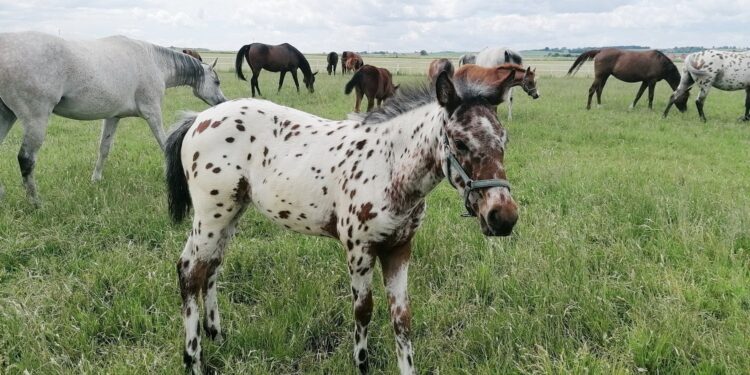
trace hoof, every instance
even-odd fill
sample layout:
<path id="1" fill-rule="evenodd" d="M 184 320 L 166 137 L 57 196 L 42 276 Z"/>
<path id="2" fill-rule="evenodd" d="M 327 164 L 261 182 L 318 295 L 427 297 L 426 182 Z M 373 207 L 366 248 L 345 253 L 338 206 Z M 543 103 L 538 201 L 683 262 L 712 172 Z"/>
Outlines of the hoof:
<path id="1" fill-rule="evenodd" d="M 221 331 L 216 328 L 212 326 L 208 326 L 204 321 L 204 323 L 203 327 L 205 332 L 209 339 L 210 339 L 218 344 L 221 344 L 224 340 L 224 338 Z"/>
<path id="2" fill-rule="evenodd" d="M 738 121 L 740 121 L 745 122 L 750 121 L 750 115 L 748 116 L 744 116 L 739 118 Z M 2 197 L 2 187 L 0 187 L 0 200 Z"/>

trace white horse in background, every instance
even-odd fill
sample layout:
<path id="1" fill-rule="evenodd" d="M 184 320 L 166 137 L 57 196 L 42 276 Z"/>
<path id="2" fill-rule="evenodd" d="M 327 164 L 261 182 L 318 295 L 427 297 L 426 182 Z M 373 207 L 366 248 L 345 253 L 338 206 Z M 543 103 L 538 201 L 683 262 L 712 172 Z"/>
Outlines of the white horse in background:
<path id="1" fill-rule="evenodd" d="M 523 65 L 522 56 L 517 52 L 506 48 L 498 47 L 490 47 L 484 49 L 477 54 L 475 64 L 484 67 L 492 67 L 504 64 L 505 63 L 515 63 L 513 64 Z M 502 101 L 508 102 L 508 120 L 512 120 L 512 87 Z"/>
<path id="2" fill-rule="evenodd" d="M 476 60 L 476 55 L 474 54 L 464 54 L 459 57 L 458 62 L 458 67 L 468 64 L 475 64 Z"/>
<path id="3" fill-rule="evenodd" d="M 709 90 L 712 86 L 723 91 L 746 90 L 745 113 L 739 120 L 750 121 L 750 51 L 742 52 L 730 52 L 714 50 L 706 50 L 690 54 L 685 58 L 684 71 L 679 85 L 671 97 L 664 113 L 664 117 L 666 117 L 673 103 L 685 95 L 689 95 L 690 89 L 694 83 L 700 88 L 700 92 L 696 100 L 696 104 L 701 120 L 705 122 L 706 118 L 702 108 Z"/>
<path id="4" fill-rule="evenodd" d="M 219 86 L 219 80 L 214 68 L 216 61 L 210 66 L 180 52 L 122 36 L 116 36 L 90 41 L 69 41 L 50 35 L 34 32 L 0 33 L 0 134 L 0 144 L 5 138 L 16 119 L 20 119 L 24 128 L 23 140 L 18 159 L 28 198 L 37 207 L 40 203 L 33 172 L 37 154 L 44 140 L 51 113 L 77 120 L 89 120 L 104 119 L 98 159 L 92 177 L 95 182 L 101 179 L 103 166 L 110 149 L 119 119 L 126 117 L 141 117 L 147 121 L 160 147 L 164 148 L 166 137 L 162 125 L 161 103 L 166 88 L 184 85 L 192 86 L 195 95 L 211 106 L 226 100 Z M 4 192 L 0 184 L 0 198 Z"/>

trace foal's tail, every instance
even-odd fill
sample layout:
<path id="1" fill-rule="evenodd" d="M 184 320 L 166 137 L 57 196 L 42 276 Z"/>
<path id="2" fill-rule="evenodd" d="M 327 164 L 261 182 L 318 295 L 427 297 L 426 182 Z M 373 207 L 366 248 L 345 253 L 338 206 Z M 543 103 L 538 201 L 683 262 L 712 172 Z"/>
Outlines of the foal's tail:
<path id="1" fill-rule="evenodd" d="M 173 221 L 177 223 L 181 222 L 187 214 L 191 206 L 191 200 L 187 182 L 181 158 L 181 151 L 184 137 L 191 127 L 197 116 L 195 113 L 187 113 L 183 119 L 173 126 L 167 139 L 165 147 L 166 173 L 166 177 L 169 213 Z"/>
<path id="2" fill-rule="evenodd" d="M 352 78 L 345 86 L 345 94 L 350 94 L 352 90 L 356 87 L 360 87 L 363 77 L 364 74 L 361 69 L 356 71 Z"/>
<path id="3" fill-rule="evenodd" d="M 601 50 L 599 49 L 594 49 L 592 50 L 586 51 L 580 54 L 571 67 L 566 75 L 574 75 L 586 61 L 593 59 Z"/>
<path id="4" fill-rule="evenodd" d="M 243 57 L 244 58 L 247 52 L 251 45 L 249 44 L 241 47 L 237 54 L 235 64 L 235 68 L 237 77 L 242 80 L 247 80 L 242 72 Z"/>

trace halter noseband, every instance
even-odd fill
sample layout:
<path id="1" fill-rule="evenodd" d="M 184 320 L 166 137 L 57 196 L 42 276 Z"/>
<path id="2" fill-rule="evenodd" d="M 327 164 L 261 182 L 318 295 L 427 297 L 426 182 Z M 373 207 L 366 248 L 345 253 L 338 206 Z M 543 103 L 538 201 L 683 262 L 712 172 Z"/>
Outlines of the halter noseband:
<path id="1" fill-rule="evenodd" d="M 533 95 L 538 92 L 537 91 L 536 87 L 529 87 L 528 84 L 529 81 L 526 80 L 526 74 L 525 74 L 522 80 L 521 88 L 529 95 Z"/>
<path id="2" fill-rule="evenodd" d="M 494 187 L 502 187 L 507 188 L 510 192 L 511 188 L 510 183 L 504 179 L 493 179 L 475 180 L 471 179 L 451 151 L 449 145 L 447 135 L 444 135 L 444 140 L 446 156 L 445 159 L 447 174 L 447 178 L 449 182 L 454 188 L 458 189 L 458 187 L 453 183 L 451 169 L 455 168 L 465 184 L 464 193 L 464 204 L 467 212 L 461 215 L 467 217 L 476 216 L 476 212 L 472 209 L 469 199 L 470 193 L 475 190 Z"/>

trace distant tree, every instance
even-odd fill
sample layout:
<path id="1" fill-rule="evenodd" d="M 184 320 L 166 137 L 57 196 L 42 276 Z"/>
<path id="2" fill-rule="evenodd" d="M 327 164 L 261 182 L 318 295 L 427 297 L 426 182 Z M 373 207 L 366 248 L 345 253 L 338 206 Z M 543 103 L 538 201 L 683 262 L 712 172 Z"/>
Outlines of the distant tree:
<path id="1" fill-rule="evenodd" d="M 428 54 L 426 50 L 422 50 L 418 53 L 422 56 L 427 56 Z"/>

